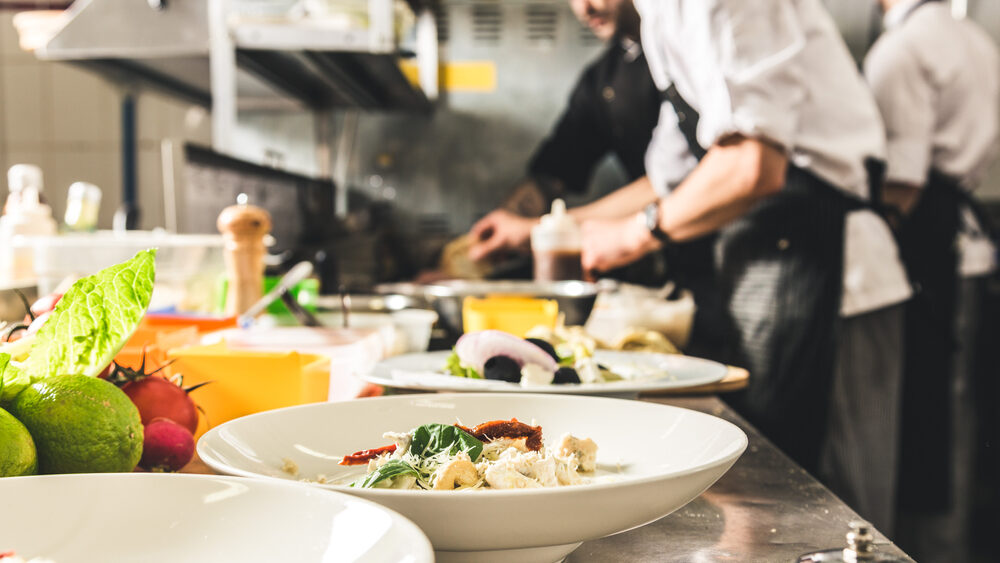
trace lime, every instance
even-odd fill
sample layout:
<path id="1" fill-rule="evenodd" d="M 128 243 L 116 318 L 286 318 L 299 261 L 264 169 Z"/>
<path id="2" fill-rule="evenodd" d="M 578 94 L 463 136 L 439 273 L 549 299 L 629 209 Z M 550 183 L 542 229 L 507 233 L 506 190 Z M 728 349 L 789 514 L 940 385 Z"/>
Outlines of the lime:
<path id="1" fill-rule="evenodd" d="M 37 470 L 37 458 L 35 444 L 27 428 L 7 411 L 0 409 L 0 477 L 27 475 L 34 475 Z"/>
<path id="2" fill-rule="evenodd" d="M 10 405 L 10 412 L 27 427 L 35 442 L 38 458 L 38 469 L 40 473 L 130 472 L 135 468 L 142 454 L 143 432 L 138 411 L 128 397 L 112 383 L 98 378 L 81 375 L 62 375 L 40 381 L 30 386 L 16 396 Z"/>

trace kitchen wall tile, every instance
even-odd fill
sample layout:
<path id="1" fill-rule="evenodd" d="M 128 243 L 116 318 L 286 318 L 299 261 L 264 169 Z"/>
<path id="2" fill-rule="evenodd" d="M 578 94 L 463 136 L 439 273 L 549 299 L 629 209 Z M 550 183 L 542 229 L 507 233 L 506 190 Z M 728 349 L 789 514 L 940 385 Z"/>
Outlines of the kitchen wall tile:
<path id="1" fill-rule="evenodd" d="M 21 50 L 18 41 L 18 34 L 13 25 L 13 17 L 16 12 L 8 11 L 0 11 L 0 57 L 6 62 L 12 62 L 35 61 L 36 59 L 33 53 Z"/>
<path id="2" fill-rule="evenodd" d="M 67 64 L 53 63 L 49 67 L 52 73 L 51 88 L 52 103 L 51 107 L 52 125 L 51 140 L 61 145 L 70 145 L 83 148 L 100 146 L 109 149 L 119 136 L 115 130 L 112 120 L 114 104 L 108 102 L 114 98 L 112 91 L 104 85 L 104 80 L 96 74 L 88 72 Z"/>
<path id="3" fill-rule="evenodd" d="M 11 63 L 4 60 L 2 92 L 4 103 L 3 112 L 4 124 L 3 131 L 7 145 L 10 149 L 39 148 L 45 138 L 47 120 L 44 115 L 48 109 L 43 104 L 48 97 L 45 91 L 46 76 L 43 68 L 38 63 Z"/>

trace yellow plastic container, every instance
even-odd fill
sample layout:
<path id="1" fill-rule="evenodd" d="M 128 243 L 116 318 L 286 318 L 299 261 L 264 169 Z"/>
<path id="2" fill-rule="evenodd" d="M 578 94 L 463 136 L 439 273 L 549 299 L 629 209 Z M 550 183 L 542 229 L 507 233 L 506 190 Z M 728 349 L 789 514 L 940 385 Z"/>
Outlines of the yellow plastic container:
<path id="1" fill-rule="evenodd" d="M 195 344 L 198 338 L 198 330 L 193 326 L 158 326 L 151 324 L 144 319 L 123 348 L 115 357 L 115 362 L 124 367 L 138 369 L 145 358 L 145 371 L 150 372 L 165 364 L 167 360 L 167 352 L 173 348 Z"/>
<path id="2" fill-rule="evenodd" d="M 491 329 L 504 331 L 523 338 L 530 329 L 540 325 L 554 327 L 558 318 L 558 303 L 554 300 L 509 296 L 491 296 L 486 298 L 466 297 L 463 301 L 463 327 L 466 332 L 472 332 Z"/>
<path id="3" fill-rule="evenodd" d="M 177 348 L 170 351 L 167 356 L 176 361 L 167 368 L 173 374 L 182 373 L 184 387 L 211 382 L 192 392 L 191 397 L 203 410 L 197 436 L 209 428 L 242 416 L 273 409 L 327 400 L 330 380 L 330 359 L 325 356 L 292 352 L 272 352 L 231 349 L 222 342 L 214 345 Z"/>

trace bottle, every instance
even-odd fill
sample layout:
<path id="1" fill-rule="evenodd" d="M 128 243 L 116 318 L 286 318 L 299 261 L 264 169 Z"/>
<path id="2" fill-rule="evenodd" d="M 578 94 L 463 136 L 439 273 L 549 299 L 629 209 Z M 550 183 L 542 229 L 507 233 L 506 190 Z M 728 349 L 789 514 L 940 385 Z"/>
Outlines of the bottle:
<path id="1" fill-rule="evenodd" d="M 68 231 L 87 232 L 96 230 L 102 194 L 100 188 L 93 184 L 85 182 L 75 182 L 68 188 L 67 205 L 63 221 Z"/>
<path id="2" fill-rule="evenodd" d="M 4 214 L 0 218 L 0 279 L 8 281 L 30 280 L 35 277 L 33 258 L 33 247 L 18 243 L 17 238 L 24 235 L 46 236 L 56 235 L 57 227 L 50 207 L 44 201 L 41 194 L 43 185 L 42 172 L 38 166 L 27 164 L 18 164 L 11 167 L 8 172 L 8 185 L 10 193 L 4 207 Z"/>
<path id="3" fill-rule="evenodd" d="M 581 251 L 581 233 L 576 221 L 566 213 L 566 207 L 563 200 L 557 198 L 552 205 L 550 214 L 542 216 L 540 222 L 531 229 L 531 245 L 534 261 L 534 280 L 541 282 L 563 280 L 582 280 Z"/>

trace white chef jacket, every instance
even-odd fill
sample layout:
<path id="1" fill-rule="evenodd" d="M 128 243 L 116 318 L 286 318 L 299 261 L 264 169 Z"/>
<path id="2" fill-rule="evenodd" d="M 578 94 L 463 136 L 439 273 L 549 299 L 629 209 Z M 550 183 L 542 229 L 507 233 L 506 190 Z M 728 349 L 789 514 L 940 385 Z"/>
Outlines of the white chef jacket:
<path id="1" fill-rule="evenodd" d="M 885 121 L 888 147 L 887 180 L 924 187 L 931 168 L 957 179 L 965 190 L 974 189 L 997 154 L 1000 132 L 1000 53 L 988 34 L 971 21 L 954 19 L 946 2 L 932 2 L 920 5 L 918 0 L 907 0 L 896 5 L 885 14 L 884 23 L 886 29 L 865 58 L 865 72 Z M 958 240 L 960 275 L 971 276 L 988 273 L 996 268 L 996 250 L 967 206 L 962 205 L 962 227 Z"/>
<path id="2" fill-rule="evenodd" d="M 700 116 L 697 132 L 699 144 L 709 148 L 724 135 L 736 133 L 772 141 L 784 147 L 790 162 L 861 198 L 868 199 L 868 179 L 863 162 L 866 157 L 885 158 L 884 132 L 877 108 L 834 23 L 818 0 L 635 0 L 641 17 L 642 43 L 654 82 L 662 90 L 672 84 Z M 870 210 L 849 212 L 845 227 L 845 258 L 841 316 L 853 316 L 907 300 L 911 292 L 892 234 L 885 222 Z M 646 156 L 647 174 L 655 189 L 663 195 L 680 183 L 697 163 L 678 132 L 677 117 L 668 102 L 663 107 Z"/>

